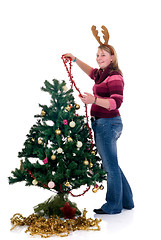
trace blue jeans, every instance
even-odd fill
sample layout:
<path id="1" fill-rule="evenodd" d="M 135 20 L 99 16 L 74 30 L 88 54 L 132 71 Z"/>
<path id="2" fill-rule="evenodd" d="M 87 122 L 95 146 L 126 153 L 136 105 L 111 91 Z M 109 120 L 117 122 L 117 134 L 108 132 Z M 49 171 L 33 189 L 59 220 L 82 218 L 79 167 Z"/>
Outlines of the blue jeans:
<path id="1" fill-rule="evenodd" d="M 102 160 L 103 167 L 107 174 L 107 186 L 106 203 L 101 207 L 103 211 L 109 214 L 113 214 L 120 213 L 123 208 L 128 209 L 132 209 L 134 206 L 132 192 L 129 184 L 118 164 L 117 153 L 117 140 L 120 136 L 123 128 L 121 117 L 119 116 L 112 118 L 102 118 L 96 119 L 92 121 L 92 126 L 94 133 L 95 141 L 98 152 Z"/>

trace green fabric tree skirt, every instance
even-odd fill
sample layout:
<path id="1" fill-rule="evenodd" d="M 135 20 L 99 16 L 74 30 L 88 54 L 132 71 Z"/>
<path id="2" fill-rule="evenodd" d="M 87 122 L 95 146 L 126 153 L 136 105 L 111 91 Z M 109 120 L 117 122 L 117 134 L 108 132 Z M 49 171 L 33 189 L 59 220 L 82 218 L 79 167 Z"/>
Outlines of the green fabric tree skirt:
<path id="1" fill-rule="evenodd" d="M 81 213 L 79 209 L 77 207 L 76 203 L 71 202 L 68 198 L 68 194 L 57 194 L 56 196 L 52 196 L 47 200 L 45 202 L 41 203 L 34 207 L 34 212 L 41 216 L 45 216 L 49 217 L 55 215 L 57 215 L 59 217 L 64 217 L 64 213 L 59 209 L 62 207 L 64 207 L 65 203 L 68 202 L 72 208 L 76 208 L 76 212 L 75 215 L 81 215 Z"/>

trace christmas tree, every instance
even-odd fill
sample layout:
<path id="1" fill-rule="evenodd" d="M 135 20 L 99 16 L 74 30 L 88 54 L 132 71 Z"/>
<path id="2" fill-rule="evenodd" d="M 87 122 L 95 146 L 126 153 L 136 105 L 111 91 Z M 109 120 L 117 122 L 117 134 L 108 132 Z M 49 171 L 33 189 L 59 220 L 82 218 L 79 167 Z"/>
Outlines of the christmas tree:
<path id="1" fill-rule="evenodd" d="M 39 115 L 35 115 L 37 121 L 31 128 L 24 144 L 23 150 L 17 154 L 20 159 L 20 169 L 16 168 L 12 173 L 12 177 L 9 177 L 9 183 L 11 184 L 25 180 L 27 187 L 32 185 L 44 188 L 57 193 L 55 198 L 52 197 L 44 203 L 38 205 L 35 209 L 36 212 L 49 215 L 57 214 L 57 215 L 61 216 L 61 212 L 60 208 L 64 207 L 64 202 L 68 202 L 68 195 L 73 189 L 77 189 L 83 185 L 98 187 L 97 183 L 106 179 L 106 175 L 101 166 L 99 157 L 96 153 L 96 149 L 91 142 L 91 136 L 86 122 L 85 116 L 78 115 L 79 105 L 75 103 L 72 89 L 67 90 L 65 81 L 58 82 L 55 78 L 52 83 L 45 81 L 42 91 L 49 93 L 51 96 L 50 106 L 38 104 L 41 108 Z M 60 199 L 64 201 L 60 204 Z M 78 210 L 76 214 L 80 214 Z"/>

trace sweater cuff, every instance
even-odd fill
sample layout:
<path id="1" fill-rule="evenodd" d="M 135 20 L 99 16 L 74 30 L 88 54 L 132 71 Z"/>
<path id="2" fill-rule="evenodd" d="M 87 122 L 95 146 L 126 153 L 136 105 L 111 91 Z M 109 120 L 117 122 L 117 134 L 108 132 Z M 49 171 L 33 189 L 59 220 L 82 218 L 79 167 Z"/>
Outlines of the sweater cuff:
<path id="1" fill-rule="evenodd" d="M 115 110 L 117 106 L 116 105 L 116 101 L 114 99 L 110 98 L 109 100 L 108 98 L 110 106 L 109 108 L 110 112 L 111 110 Z"/>

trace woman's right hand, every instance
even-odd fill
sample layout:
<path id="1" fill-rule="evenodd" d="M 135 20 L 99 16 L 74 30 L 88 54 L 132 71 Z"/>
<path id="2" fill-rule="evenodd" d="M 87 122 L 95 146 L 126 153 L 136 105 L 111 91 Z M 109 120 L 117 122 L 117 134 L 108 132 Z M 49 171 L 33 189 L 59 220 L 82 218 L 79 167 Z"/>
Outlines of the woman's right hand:
<path id="1" fill-rule="evenodd" d="M 67 54 L 63 54 L 63 55 L 66 59 L 71 58 L 73 62 L 75 58 L 71 53 L 65 53 Z"/>

